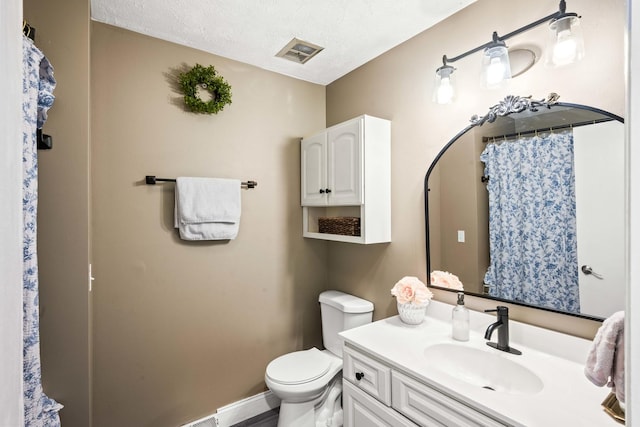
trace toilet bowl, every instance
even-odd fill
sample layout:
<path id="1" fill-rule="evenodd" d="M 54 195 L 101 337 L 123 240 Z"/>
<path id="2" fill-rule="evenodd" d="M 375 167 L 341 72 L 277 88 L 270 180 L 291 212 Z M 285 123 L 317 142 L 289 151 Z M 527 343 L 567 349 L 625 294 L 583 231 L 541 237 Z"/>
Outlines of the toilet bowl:
<path id="1" fill-rule="evenodd" d="M 285 354 L 272 361 L 266 368 L 265 381 L 270 390 L 282 400 L 279 416 L 278 426 L 316 426 L 316 412 L 320 412 L 321 408 L 329 408 L 335 406 L 335 399 L 341 396 L 341 383 L 342 360 L 328 351 L 321 351 L 316 348 Z M 334 402 L 327 401 L 332 390 L 337 388 L 340 392 L 334 398 Z M 321 425 L 337 427 L 343 424 L 327 424 L 325 419 Z M 333 415 L 329 414 L 327 418 Z"/>
<path id="2" fill-rule="evenodd" d="M 265 383 L 274 394 L 281 399 L 278 427 L 341 427 L 343 423 L 341 402 L 342 392 L 342 341 L 338 335 L 341 331 L 368 323 L 372 321 L 373 304 L 365 300 L 337 291 L 327 291 L 320 294 L 319 300 L 321 305 L 323 336 L 326 351 L 315 348 L 289 353 L 278 357 L 268 364 L 265 374 Z"/>

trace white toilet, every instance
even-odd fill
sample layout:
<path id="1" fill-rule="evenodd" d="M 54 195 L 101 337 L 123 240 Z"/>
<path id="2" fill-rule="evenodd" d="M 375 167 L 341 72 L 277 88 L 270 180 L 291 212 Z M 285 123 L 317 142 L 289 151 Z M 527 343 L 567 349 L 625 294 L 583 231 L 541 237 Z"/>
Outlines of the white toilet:
<path id="1" fill-rule="evenodd" d="M 270 390 L 281 399 L 278 427 L 339 427 L 343 425 L 343 418 L 341 402 L 342 392 L 342 340 L 338 333 L 345 330 L 366 324 L 371 322 L 374 307 L 372 303 L 357 297 L 337 291 L 324 291 L 320 296 L 323 342 L 326 350 L 321 351 L 316 348 L 285 354 L 270 362 L 266 369 L 265 381 Z"/>

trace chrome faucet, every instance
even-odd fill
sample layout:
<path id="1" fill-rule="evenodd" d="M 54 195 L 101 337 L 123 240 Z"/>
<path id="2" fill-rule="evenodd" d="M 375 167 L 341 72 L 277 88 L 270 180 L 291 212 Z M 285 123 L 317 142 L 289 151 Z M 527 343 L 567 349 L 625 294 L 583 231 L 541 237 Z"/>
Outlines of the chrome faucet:
<path id="1" fill-rule="evenodd" d="M 504 306 L 497 306 L 496 309 L 485 310 L 485 312 L 497 312 L 497 321 L 487 327 L 485 334 L 485 339 L 490 340 L 494 330 L 498 329 L 498 343 L 491 342 L 487 342 L 487 345 L 497 349 L 503 351 L 518 355 L 522 354 L 520 351 L 509 346 L 509 328 L 508 307 Z"/>

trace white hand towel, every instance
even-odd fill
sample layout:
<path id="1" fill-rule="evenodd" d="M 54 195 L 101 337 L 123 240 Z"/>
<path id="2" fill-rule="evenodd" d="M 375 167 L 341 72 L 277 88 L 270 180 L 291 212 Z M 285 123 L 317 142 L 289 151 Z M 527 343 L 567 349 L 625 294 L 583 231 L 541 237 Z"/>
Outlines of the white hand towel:
<path id="1" fill-rule="evenodd" d="M 624 368 L 624 312 L 620 311 L 615 313 L 605 320 L 597 332 L 588 355 L 584 371 L 587 378 L 594 384 L 601 387 L 605 385 L 609 386 L 616 395 L 618 401 L 624 403 L 625 399 Z"/>
<path id="2" fill-rule="evenodd" d="M 241 181 L 233 179 L 209 178 L 177 177 L 176 182 L 176 190 L 175 226 L 179 229 L 181 238 L 185 240 L 225 240 L 234 239 L 238 234 L 241 210 Z"/>

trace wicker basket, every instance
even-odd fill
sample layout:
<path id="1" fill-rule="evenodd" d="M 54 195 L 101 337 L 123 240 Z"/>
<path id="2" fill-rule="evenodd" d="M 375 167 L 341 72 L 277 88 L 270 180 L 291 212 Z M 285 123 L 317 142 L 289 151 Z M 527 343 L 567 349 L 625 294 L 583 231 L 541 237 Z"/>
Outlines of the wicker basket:
<path id="1" fill-rule="evenodd" d="M 360 218 L 356 217 L 318 217 L 319 232 L 322 233 L 352 236 L 361 236 Z"/>

